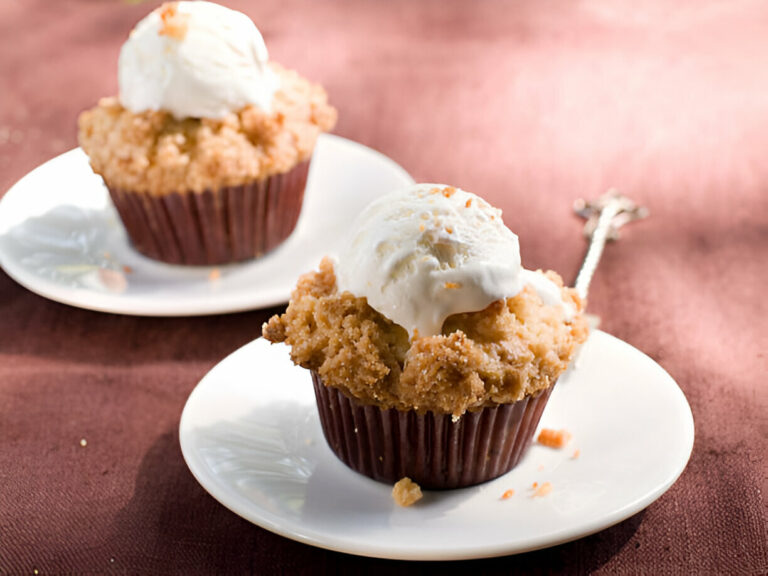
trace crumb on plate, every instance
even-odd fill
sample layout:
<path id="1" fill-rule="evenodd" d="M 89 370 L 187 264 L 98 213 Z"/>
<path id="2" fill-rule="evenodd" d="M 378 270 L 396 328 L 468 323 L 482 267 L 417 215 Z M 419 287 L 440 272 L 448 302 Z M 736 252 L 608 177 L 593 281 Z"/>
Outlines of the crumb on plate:
<path id="1" fill-rule="evenodd" d="M 563 448 L 570 440 L 572 436 L 566 429 L 557 430 L 545 428 L 540 431 L 537 440 L 538 443 L 551 448 Z"/>
<path id="2" fill-rule="evenodd" d="M 513 489 L 509 489 L 505 491 L 501 497 L 502 500 L 506 500 L 510 498 L 514 495 L 514 491 Z"/>
<path id="3" fill-rule="evenodd" d="M 392 491 L 392 495 L 395 501 L 399 506 L 406 507 L 410 506 L 422 498 L 423 495 L 420 486 L 407 477 L 404 477 L 395 484 Z"/>
<path id="4" fill-rule="evenodd" d="M 533 488 L 534 486 L 535 490 L 531 497 L 533 498 L 538 497 L 542 497 L 547 495 L 552 492 L 553 487 L 550 482 L 544 482 L 539 487 L 538 483 L 534 483 Z"/>
<path id="5" fill-rule="evenodd" d="M 571 457 L 571 459 L 578 459 L 580 455 L 580 449 L 576 449 L 573 453 Z"/>
<path id="6" fill-rule="evenodd" d="M 120 271 L 107 268 L 100 268 L 98 270 L 98 278 L 104 288 L 113 293 L 121 293 L 125 291 L 127 287 L 127 281 L 125 275 Z"/>

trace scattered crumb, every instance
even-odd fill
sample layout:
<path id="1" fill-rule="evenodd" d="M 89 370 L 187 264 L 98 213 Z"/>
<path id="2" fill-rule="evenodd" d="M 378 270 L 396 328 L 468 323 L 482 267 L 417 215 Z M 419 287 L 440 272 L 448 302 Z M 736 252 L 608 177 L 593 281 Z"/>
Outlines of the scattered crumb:
<path id="1" fill-rule="evenodd" d="M 87 440 L 84 438 L 83 437 L 80 441 L 80 446 L 85 447 L 87 446 Z"/>
<path id="2" fill-rule="evenodd" d="M 501 497 L 502 500 L 506 500 L 510 498 L 514 495 L 514 491 L 513 489 L 509 489 L 505 491 Z"/>
<path id="3" fill-rule="evenodd" d="M 535 492 L 531 496 L 532 498 L 545 496 L 552 492 L 552 486 L 550 482 L 545 482 L 537 488 L 537 483 L 534 483 L 534 488 L 536 488 Z"/>
<path id="4" fill-rule="evenodd" d="M 125 291 L 127 287 L 127 281 L 124 274 L 120 271 L 104 268 L 99 268 L 98 273 L 98 277 L 104 287 L 111 292 L 117 293 L 121 293 Z"/>
<path id="5" fill-rule="evenodd" d="M 580 455 L 580 449 L 576 449 L 571 457 L 571 459 L 578 459 Z"/>
<path id="6" fill-rule="evenodd" d="M 208 278 L 211 281 L 215 281 L 219 279 L 221 275 L 221 272 L 219 268 L 215 268 L 210 271 Z"/>
<path id="7" fill-rule="evenodd" d="M 532 485 L 532 488 L 535 489 L 538 487 L 538 482 L 534 482 Z"/>
<path id="8" fill-rule="evenodd" d="M 461 287 L 461 283 L 451 282 L 445 282 L 444 287 L 447 289 L 457 289 Z"/>
<path id="9" fill-rule="evenodd" d="M 125 265 L 122 268 L 124 273 L 127 274 L 132 274 L 133 272 L 133 270 L 131 266 Z"/>
<path id="10" fill-rule="evenodd" d="M 404 477 L 395 484 L 392 491 L 392 495 L 395 501 L 399 506 L 406 507 L 410 506 L 422 498 L 422 492 L 420 486 L 407 477 Z"/>
<path id="11" fill-rule="evenodd" d="M 538 443 L 551 448 L 563 448 L 570 440 L 572 436 L 566 429 L 556 430 L 545 428 L 539 433 L 537 440 Z"/>
<path id="12" fill-rule="evenodd" d="M 472 202 L 472 198 L 468 199 L 465 205 L 466 208 L 469 208 L 471 206 Z"/>

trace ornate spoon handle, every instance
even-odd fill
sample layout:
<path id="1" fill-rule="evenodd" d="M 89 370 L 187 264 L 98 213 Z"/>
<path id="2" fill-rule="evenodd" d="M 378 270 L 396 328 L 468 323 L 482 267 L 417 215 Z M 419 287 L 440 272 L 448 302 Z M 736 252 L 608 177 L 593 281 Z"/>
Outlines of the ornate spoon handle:
<path id="1" fill-rule="evenodd" d="M 619 194 L 616 190 L 612 189 L 594 201 L 588 203 L 582 199 L 575 201 L 574 208 L 576 213 L 587 219 L 584 229 L 584 234 L 590 243 L 585 257 L 576 279 L 574 286 L 581 299 L 586 299 L 591 281 L 595 272 L 607 241 L 619 239 L 619 228 L 628 222 L 647 217 L 649 213 L 647 209 L 636 204 L 628 198 Z"/>

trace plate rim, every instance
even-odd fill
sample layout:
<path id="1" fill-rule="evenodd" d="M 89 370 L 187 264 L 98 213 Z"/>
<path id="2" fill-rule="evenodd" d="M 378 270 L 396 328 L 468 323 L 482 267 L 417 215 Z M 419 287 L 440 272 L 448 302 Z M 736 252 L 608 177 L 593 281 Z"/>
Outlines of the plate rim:
<path id="1" fill-rule="evenodd" d="M 106 296 L 99 292 L 80 287 L 63 286 L 31 272 L 7 255 L 0 242 L 0 268 L 14 281 L 31 292 L 48 300 L 86 310 L 114 314 L 143 317 L 194 317 L 237 313 L 273 307 L 287 302 L 293 287 L 272 288 L 255 304 L 244 298 L 229 300 L 214 295 L 210 298 L 196 297 L 196 309 L 182 307 L 165 309 L 166 301 L 154 304 L 119 306 L 119 296 L 112 294 Z M 88 167 L 87 154 L 79 147 L 75 147 L 49 159 L 30 170 L 10 186 L 0 199 L 0 220 L 5 210 L 16 201 L 16 196 L 28 193 L 24 187 L 27 180 L 34 179 L 39 172 L 52 169 L 52 165 L 84 161 L 84 166 Z M 412 176 L 396 161 L 383 153 L 362 143 L 334 134 L 323 133 L 319 135 L 318 144 L 325 141 L 334 146 L 344 147 L 357 153 L 364 153 L 383 163 L 403 184 L 416 182 Z M 246 262 L 212 266 L 181 266 L 181 269 L 209 271 L 216 269 L 242 270 L 259 263 L 259 259 Z M 267 259 L 280 256 L 282 245 L 263 258 Z M 154 266 L 179 267 L 147 259 Z M 145 258 L 129 246 L 134 255 Z M 0 232 L 1 239 L 5 232 Z"/>
<path id="2" fill-rule="evenodd" d="M 226 356 L 199 380 L 186 401 L 179 420 L 179 436 L 181 451 L 185 463 L 195 479 L 205 491 L 225 508 L 255 525 L 286 538 L 323 549 L 366 557 L 397 560 L 418 561 L 455 561 L 499 557 L 524 553 L 548 548 L 581 539 L 616 525 L 640 512 L 661 498 L 681 476 L 689 463 L 695 440 L 695 431 L 693 415 L 688 400 L 679 385 L 665 369 L 645 353 L 624 341 L 601 330 L 593 330 L 590 336 L 622 345 L 652 364 L 666 376 L 665 386 L 671 385 L 671 389 L 683 411 L 680 415 L 685 431 L 683 438 L 684 455 L 667 479 L 644 496 L 636 498 L 610 513 L 588 524 L 580 530 L 567 529 L 526 540 L 516 547 L 501 543 L 487 546 L 469 546 L 450 549 L 399 549 L 395 551 L 385 545 L 376 545 L 372 547 L 346 544 L 337 538 L 324 539 L 309 533 L 289 529 L 274 521 L 253 515 L 247 510 L 241 510 L 210 490 L 201 471 L 196 469 L 198 457 L 185 432 L 193 397 L 220 365 L 236 354 L 245 353 L 245 349 L 258 344 L 263 338 L 256 338 Z"/>

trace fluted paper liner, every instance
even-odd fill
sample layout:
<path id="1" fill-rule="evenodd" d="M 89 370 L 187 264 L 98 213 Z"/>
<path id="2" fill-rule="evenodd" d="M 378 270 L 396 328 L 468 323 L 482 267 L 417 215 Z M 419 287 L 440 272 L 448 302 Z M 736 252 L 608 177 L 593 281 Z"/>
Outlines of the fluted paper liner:
<path id="1" fill-rule="evenodd" d="M 215 190 L 177 192 L 161 195 L 154 195 L 107 186 L 111 197 L 134 247 L 148 257 L 174 264 L 199 265 L 215 265 L 251 259 L 264 254 L 280 245 L 293 231 L 300 215 L 309 167 L 309 160 L 289 171 L 244 185 L 225 187 Z"/>
<path id="2" fill-rule="evenodd" d="M 438 414 L 431 412 L 401 411 L 362 404 L 335 388 L 325 386 L 318 374 L 312 371 L 312 375 L 321 424 L 327 443 L 339 459 L 355 471 L 379 481 L 393 483 L 407 476 L 425 489 L 448 489 L 470 486 L 491 480 L 511 470 L 520 460 L 530 445 L 554 384 L 536 395 L 513 403 L 466 413 L 454 423 L 451 414 Z"/>

